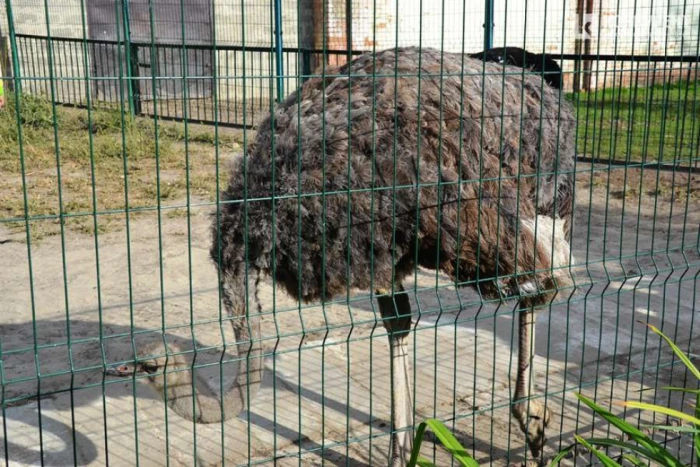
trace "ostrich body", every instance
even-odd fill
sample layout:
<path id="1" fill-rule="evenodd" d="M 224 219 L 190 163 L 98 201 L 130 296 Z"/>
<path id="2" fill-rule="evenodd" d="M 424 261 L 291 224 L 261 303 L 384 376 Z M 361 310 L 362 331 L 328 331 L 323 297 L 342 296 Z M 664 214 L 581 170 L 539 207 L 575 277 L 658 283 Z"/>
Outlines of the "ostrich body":
<path id="1" fill-rule="evenodd" d="M 477 53 L 470 54 L 470 57 L 479 59 L 484 61 L 516 66 L 522 68 L 526 68 L 541 73 L 548 84 L 557 89 L 561 89 L 562 84 L 561 79 L 562 71 L 559 65 L 555 61 L 543 54 L 535 54 L 518 47 L 496 47 Z"/>
<path id="2" fill-rule="evenodd" d="M 405 465 L 411 447 L 412 409 L 407 339 L 411 328 L 411 306 L 401 282 L 418 267 L 443 270 L 456 284 L 473 286 L 487 297 L 519 297 L 520 309 L 518 374 L 513 409 L 534 456 L 540 456 L 549 414 L 537 399 L 530 400 L 530 371 L 534 339 L 534 308 L 553 299 L 558 286 L 570 284 L 568 236 L 572 208 L 574 119 L 571 106 L 537 77 L 512 74 L 496 76 L 501 66 L 431 49 L 399 48 L 362 56 L 328 73 L 327 77 L 310 79 L 284 101 L 261 124 L 244 157 L 237 160 L 214 222 L 211 255 L 220 270 L 222 298 L 234 329 L 240 361 L 237 377 L 225 396 L 227 418 L 247 408 L 261 381 L 262 364 L 257 286 L 260 276 L 271 276 L 295 299 L 306 302 L 330 299 L 352 288 L 374 291 L 389 338 L 391 359 L 392 465 Z M 190 406 L 170 406 L 183 416 L 194 418 Z M 200 422 L 220 421 L 222 414 L 201 415 Z"/>

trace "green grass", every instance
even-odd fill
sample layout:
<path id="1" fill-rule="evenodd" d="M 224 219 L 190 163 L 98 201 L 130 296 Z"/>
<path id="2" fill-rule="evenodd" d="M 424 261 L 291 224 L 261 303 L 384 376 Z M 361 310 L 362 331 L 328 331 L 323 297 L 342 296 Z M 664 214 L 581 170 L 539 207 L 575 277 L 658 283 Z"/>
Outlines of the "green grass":
<path id="1" fill-rule="evenodd" d="M 17 106 L 10 95 L 5 109 L 0 112 L 0 186 L 0 222 L 12 231 L 24 231 L 24 222 L 9 221 L 26 216 L 20 159 L 20 146 L 24 154 L 24 174 L 26 182 L 27 214 L 31 221 L 31 238 L 35 239 L 60 232 L 60 219 L 31 219 L 59 215 L 58 165 L 60 169 L 63 207 L 62 213 L 68 216 L 62 220 L 68 228 L 88 233 L 94 229 L 92 216 L 70 216 L 83 213 L 125 210 L 125 180 L 128 179 L 128 202 L 130 208 L 155 207 L 160 199 L 162 206 L 183 204 L 186 199 L 187 151 L 189 155 L 190 193 L 195 200 L 214 200 L 216 193 L 215 147 L 216 139 L 212 127 L 190 125 L 187 139 L 183 123 L 158 122 L 157 130 L 153 119 L 124 117 L 116 110 L 93 110 L 89 116 L 87 110 L 57 106 L 55 112 L 48 100 L 25 94 L 20 101 L 21 139 L 17 121 Z M 240 149 L 236 132 L 221 130 L 218 142 L 223 159 Z M 105 231 L 124 224 L 123 215 L 99 215 L 98 231 Z M 96 206 L 93 206 L 91 160 L 95 167 Z M 161 184 L 156 183 L 157 167 L 161 175 Z M 188 152 L 185 147 L 185 139 L 189 141 Z M 224 171 L 220 175 L 222 182 L 226 175 Z M 58 136 L 56 145 L 54 124 Z"/>
<path id="2" fill-rule="evenodd" d="M 700 139 L 700 121 L 694 122 L 700 115 L 700 103 L 697 94 L 698 83 L 691 81 L 678 81 L 664 85 L 630 88 L 611 88 L 587 93 L 571 94 L 567 97 L 576 105 L 578 126 L 577 154 L 596 158 L 607 159 L 671 163 L 678 162 L 686 164 L 693 160 L 698 160 L 698 143 Z"/>

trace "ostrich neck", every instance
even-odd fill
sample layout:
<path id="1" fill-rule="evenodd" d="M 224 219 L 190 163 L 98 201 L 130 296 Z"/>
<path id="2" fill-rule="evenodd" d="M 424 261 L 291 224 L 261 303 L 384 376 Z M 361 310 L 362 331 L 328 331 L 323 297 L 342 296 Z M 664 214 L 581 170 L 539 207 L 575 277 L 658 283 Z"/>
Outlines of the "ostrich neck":
<path id="1" fill-rule="evenodd" d="M 167 392 L 167 405 L 180 416 L 196 423 L 217 423 L 238 416 L 247 400 L 246 387 L 235 383 L 224 392 L 222 404 L 221 398 L 196 374 L 192 380 L 191 372 L 181 372 L 181 374 L 189 376 L 179 381 L 168 381 Z M 166 391 L 160 391 L 162 396 Z"/>

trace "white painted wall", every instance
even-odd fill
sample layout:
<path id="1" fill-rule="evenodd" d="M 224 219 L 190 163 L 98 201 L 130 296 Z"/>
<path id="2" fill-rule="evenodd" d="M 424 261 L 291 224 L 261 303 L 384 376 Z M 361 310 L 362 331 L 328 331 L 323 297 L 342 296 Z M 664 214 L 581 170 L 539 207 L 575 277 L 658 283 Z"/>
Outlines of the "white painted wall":
<path id="1" fill-rule="evenodd" d="M 51 70 L 55 79 L 53 92 L 60 94 L 63 90 L 65 97 L 75 100 L 78 95 L 85 97 L 85 83 L 71 79 L 86 76 L 83 65 L 85 56 L 81 47 L 75 46 L 71 48 L 72 63 L 62 57 L 69 52 L 56 46 L 52 59 L 54 64 L 52 70 L 48 65 L 48 49 L 40 46 L 41 42 L 32 42 L 31 48 L 27 47 L 25 54 L 32 54 L 46 63 L 43 67 L 30 66 L 30 62 L 38 60 L 28 55 L 24 61 L 20 55 L 24 79 L 22 83 L 23 88 L 37 94 L 49 95 L 51 91 L 50 85 L 46 78 L 51 77 Z M 51 35 L 56 37 L 79 38 L 83 37 L 80 0 L 12 0 L 11 5 L 16 33 L 43 36 Z M 0 27 L 4 34 L 8 34 L 7 12 L 4 1 L 0 10 Z M 68 86 L 68 79 L 74 81 Z"/>

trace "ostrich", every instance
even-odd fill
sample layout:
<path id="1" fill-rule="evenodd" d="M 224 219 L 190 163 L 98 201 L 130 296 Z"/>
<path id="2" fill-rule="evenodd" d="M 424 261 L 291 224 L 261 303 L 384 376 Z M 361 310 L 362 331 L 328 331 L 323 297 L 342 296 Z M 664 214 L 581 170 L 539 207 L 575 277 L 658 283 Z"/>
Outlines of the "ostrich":
<path id="1" fill-rule="evenodd" d="M 498 47 L 471 54 L 469 56 L 487 62 L 491 62 L 517 66 L 517 67 L 530 69 L 543 75 L 546 82 L 551 86 L 557 89 L 561 89 L 561 78 L 562 70 L 556 62 L 544 54 L 535 54 L 518 47 Z"/>
<path id="2" fill-rule="evenodd" d="M 574 118 L 571 105 L 549 86 L 542 88 L 539 78 L 512 73 L 498 77 L 501 66 L 434 49 L 398 48 L 361 56 L 321 77 L 308 80 L 259 124 L 257 135 L 244 156 L 236 160 L 213 225 L 211 255 L 219 271 L 222 300 L 234 330 L 240 360 L 236 379 L 223 397 L 224 410 L 202 398 L 200 410 L 192 414 L 192 405 L 169 393 L 170 407 L 184 417 L 205 423 L 219 422 L 246 409 L 260 384 L 263 369 L 258 288 L 261 277 L 273 277 L 293 298 L 305 302 L 328 300 L 352 288 L 373 291 L 390 341 L 391 385 L 391 464 L 404 466 L 411 448 L 412 410 L 408 340 L 411 327 L 411 305 L 401 282 L 419 267 L 443 271 L 458 285 L 474 286 L 483 296 L 519 300 L 519 345 L 517 379 L 512 412 L 524 433 L 533 456 L 540 458 L 550 413 L 538 399 L 531 399 L 531 365 L 533 357 L 535 309 L 550 302 L 561 287 L 571 285 L 569 239 L 572 210 Z M 147 373 L 162 366 L 164 360 L 134 369 Z M 112 374 L 131 374 L 128 367 Z"/>

